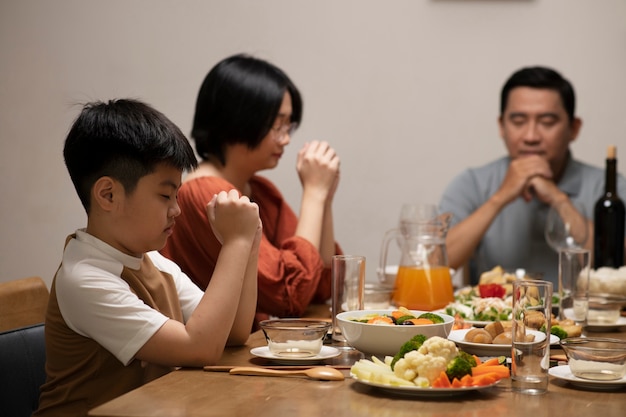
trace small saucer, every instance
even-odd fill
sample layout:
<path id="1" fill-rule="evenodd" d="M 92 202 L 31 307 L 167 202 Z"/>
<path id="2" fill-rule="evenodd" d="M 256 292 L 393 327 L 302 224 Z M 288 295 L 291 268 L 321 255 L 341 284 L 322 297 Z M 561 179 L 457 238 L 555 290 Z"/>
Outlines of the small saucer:
<path id="1" fill-rule="evenodd" d="M 577 377 L 572 374 L 568 365 L 563 365 L 549 368 L 549 374 L 559 379 L 567 381 L 571 384 L 580 387 L 595 390 L 614 390 L 626 387 L 626 377 L 616 380 L 607 381 L 597 380 L 589 380 Z"/>
<path id="2" fill-rule="evenodd" d="M 319 354 L 315 356 L 302 358 L 289 358 L 277 356 L 270 352 L 269 348 L 266 346 L 261 347 L 257 347 L 250 350 L 250 353 L 257 357 L 268 359 L 276 363 L 293 364 L 300 364 L 304 365 L 309 364 L 314 364 L 324 360 L 336 357 L 340 355 L 341 351 L 336 348 L 328 346 L 323 346 Z"/>
<path id="3" fill-rule="evenodd" d="M 594 332 L 607 332 L 618 331 L 626 325 L 626 317 L 621 317 L 614 323 L 604 323 L 588 322 L 585 327 L 587 331 Z"/>

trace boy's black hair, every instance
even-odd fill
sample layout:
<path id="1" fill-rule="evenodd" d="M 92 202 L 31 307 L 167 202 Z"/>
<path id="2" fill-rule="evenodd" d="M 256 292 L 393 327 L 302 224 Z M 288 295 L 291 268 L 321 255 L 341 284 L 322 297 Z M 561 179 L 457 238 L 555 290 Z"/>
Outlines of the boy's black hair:
<path id="1" fill-rule="evenodd" d="M 553 90 L 559 93 L 564 108 L 571 123 L 575 117 L 575 94 L 574 89 L 570 82 L 564 78 L 556 71 L 550 68 L 536 66 L 538 67 L 529 67 L 523 68 L 517 71 L 508 79 L 503 87 L 501 94 L 500 107 L 500 115 L 504 115 L 509 95 L 511 90 L 517 87 L 527 87 L 541 89 L 548 89 Z"/>
<path id="2" fill-rule="evenodd" d="M 85 209 L 89 214 L 91 188 L 98 179 L 104 176 L 109 176 L 122 183 L 128 195 L 134 190 L 140 178 L 153 172 L 158 164 L 165 163 L 183 171 L 197 167 L 197 160 L 187 139 L 176 125 L 160 112 L 148 105 L 139 101 L 130 99 L 119 99 L 106 102 L 99 101 L 86 104 L 72 126 L 65 142 L 63 153 L 67 168 L 78 195 Z"/>
<path id="3" fill-rule="evenodd" d="M 270 63 L 244 54 L 239 54 L 224 59 L 211 69 L 204 80 L 198 94 L 191 137 L 195 140 L 196 150 L 199 156 L 205 160 L 212 156 L 225 165 L 226 164 L 224 152 L 225 144 L 244 143 L 251 149 L 255 148 L 269 132 L 278 114 L 285 92 L 290 94 L 292 102 L 292 116 L 290 122 L 300 123 L 302 115 L 302 100 L 298 89 L 284 72 Z"/>

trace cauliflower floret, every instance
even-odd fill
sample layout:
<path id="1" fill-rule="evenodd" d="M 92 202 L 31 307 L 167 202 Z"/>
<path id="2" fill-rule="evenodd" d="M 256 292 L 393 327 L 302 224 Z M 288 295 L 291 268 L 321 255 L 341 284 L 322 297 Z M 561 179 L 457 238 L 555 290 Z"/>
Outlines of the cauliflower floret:
<path id="1" fill-rule="evenodd" d="M 434 356 L 430 354 L 425 354 L 418 351 L 412 351 L 407 353 L 404 357 L 397 362 L 394 369 L 394 374 L 400 378 L 411 381 L 420 386 L 424 386 L 424 379 L 427 379 L 430 385 L 446 368 L 448 360 L 442 356 Z"/>
<path id="2" fill-rule="evenodd" d="M 425 341 L 421 347 L 419 348 L 418 352 L 423 354 L 433 356 L 440 357 L 444 358 L 446 364 L 453 359 L 458 355 L 458 350 L 455 343 L 453 341 L 437 336 L 433 336 Z"/>

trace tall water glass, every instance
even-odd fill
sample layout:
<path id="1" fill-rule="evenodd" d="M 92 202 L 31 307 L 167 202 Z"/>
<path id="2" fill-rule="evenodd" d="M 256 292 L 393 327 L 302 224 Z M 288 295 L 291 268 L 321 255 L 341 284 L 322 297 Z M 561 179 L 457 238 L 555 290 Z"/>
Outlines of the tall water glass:
<path id="1" fill-rule="evenodd" d="M 513 391 L 533 395 L 547 393 L 549 376 L 551 311 L 552 283 L 547 281 L 537 280 L 516 280 L 513 284 L 513 301 L 511 383 Z M 531 332 L 527 328 L 530 323 L 536 323 L 542 320 L 544 324 L 540 334 L 535 331 Z"/>
<path id="2" fill-rule="evenodd" d="M 338 323 L 337 314 L 346 311 L 362 310 L 364 306 L 365 278 L 365 264 L 366 260 L 364 256 L 352 255 L 336 255 L 332 257 L 331 269 L 332 283 L 331 293 L 332 292 L 331 308 L 332 320 L 332 339 L 338 342 L 347 342 Z"/>
<path id="3" fill-rule="evenodd" d="M 590 262 L 590 251 L 585 249 L 573 248 L 559 249 L 559 266 L 558 285 L 559 307 L 559 320 L 570 319 L 574 320 L 576 324 L 583 326 L 587 324 L 589 304 Z"/>

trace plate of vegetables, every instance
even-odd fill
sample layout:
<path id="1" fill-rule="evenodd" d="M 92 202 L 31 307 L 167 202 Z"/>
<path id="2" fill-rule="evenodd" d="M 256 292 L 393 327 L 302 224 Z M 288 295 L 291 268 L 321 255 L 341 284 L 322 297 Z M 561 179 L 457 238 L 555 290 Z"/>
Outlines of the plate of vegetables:
<path id="1" fill-rule="evenodd" d="M 489 388 L 498 384 L 501 379 L 510 377 L 509 368 L 498 358 L 483 360 L 458 349 L 452 341 L 437 336 L 428 338 L 422 335 L 417 335 L 405 343 L 394 356 L 387 356 L 382 360 L 375 356 L 370 359 L 361 359 L 354 364 L 350 371 L 351 377 L 358 382 L 390 393 L 402 395 L 435 397 L 442 396 L 454 396 Z"/>
<path id="2" fill-rule="evenodd" d="M 512 298 L 509 296 L 502 297 L 496 296 L 482 296 L 473 290 L 466 292 L 460 292 L 455 295 L 455 301 L 447 305 L 442 312 L 453 316 L 457 316 L 476 327 L 483 327 L 490 322 L 511 320 L 512 310 Z M 495 294 L 494 292 L 484 293 L 485 294 Z"/>

